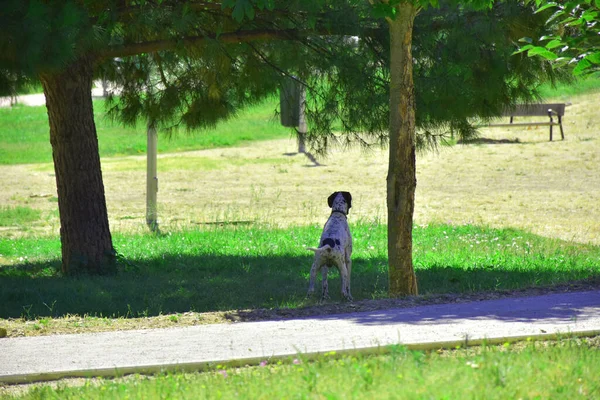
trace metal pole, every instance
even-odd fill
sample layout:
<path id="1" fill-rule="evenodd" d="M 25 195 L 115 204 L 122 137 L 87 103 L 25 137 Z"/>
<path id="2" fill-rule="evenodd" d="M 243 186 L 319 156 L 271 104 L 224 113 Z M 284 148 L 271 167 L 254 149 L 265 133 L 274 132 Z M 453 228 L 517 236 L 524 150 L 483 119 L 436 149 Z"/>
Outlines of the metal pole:
<path id="1" fill-rule="evenodd" d="M 157 131 L 154 122 L 149 122 L 147 129 L 147 194 L 146 217 L 146 223 L 152 232 L 158 232 L 157 211 L 157 195 L 158 189 L 157 166 Z"/>

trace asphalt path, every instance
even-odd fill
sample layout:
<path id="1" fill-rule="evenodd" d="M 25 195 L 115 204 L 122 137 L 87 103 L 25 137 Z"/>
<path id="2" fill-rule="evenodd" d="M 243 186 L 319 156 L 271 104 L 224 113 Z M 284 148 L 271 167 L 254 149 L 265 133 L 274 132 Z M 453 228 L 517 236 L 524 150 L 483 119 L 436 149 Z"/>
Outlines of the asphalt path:
<path id="1" fill-rule="evenodd" d="M 103 333 L 13 338 L 0 338 L 0 383 L 19 383 L 59 379 L 66 377 L 118 376 L 130 373 L 151 373 L 169 370 L 202 370 L 220 365 L 250 365 L 301 356 L 306 359 L 332 351 L 339 353 L 385 353 L 391 345 L 401 344 L 413 349 L 431 349 L 492 343 L 510 342 L 528 339 L 548 339 L 572 336 L 600 336 L 600 290 L 527 297 L 403 308 L 285 320 L 205 325 L 180 328 L 107 332 Z"/>
<path id="2" fill-rule="evenodd" d="M 14 97 L 0 97 L 0 107 L 10 107 L 15 104 L 19 104 L 27 106 L 43 106 L 46 104 L 45 100 L 45 96 L 42 92 L 37 94 L 21 95 Z M 92 96 L 98 98 L 103 97 L 103 92 L 102 88 L 94 87 L 92 90 Z"/>

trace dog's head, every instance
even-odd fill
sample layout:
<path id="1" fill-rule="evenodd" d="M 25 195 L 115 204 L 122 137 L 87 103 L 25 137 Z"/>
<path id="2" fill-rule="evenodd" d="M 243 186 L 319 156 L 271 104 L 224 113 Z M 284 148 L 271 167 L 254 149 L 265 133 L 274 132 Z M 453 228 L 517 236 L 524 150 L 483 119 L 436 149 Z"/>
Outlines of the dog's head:
<path id="1" fill-rule="evenodd" d="M 333 193 L 328 197 L 328 204 L 330 208 L 334 211 L 339 211 L 345 213 L 343 214 L 348 214 L 349 210 L 351 207 L 352 197 L 350 193 L 345 191 L 337 191 Z"/>

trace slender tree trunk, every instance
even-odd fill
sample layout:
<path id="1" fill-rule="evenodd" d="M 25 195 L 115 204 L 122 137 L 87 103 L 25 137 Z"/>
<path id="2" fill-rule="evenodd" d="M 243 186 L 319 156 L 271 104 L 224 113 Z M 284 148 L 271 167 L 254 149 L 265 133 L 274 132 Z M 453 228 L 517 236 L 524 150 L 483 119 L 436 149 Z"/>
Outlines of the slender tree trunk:
<path id="1" fill-rule="evenodd" d="M 74 275 L 82 273 L 97 274 L 112 274 L 116 272 L 116 259 L 109 227 L 96 130 L 94 120 L 91 90 L 93 66 L 89 60 L 82 59 L 75 62 L 59 73 L 47 73 L 40 76 L 45 93 L 50 129 L 50 137 L 53 153 L 61 227 L 60 231 L 62 248 L 62 269 L 65 274 Z"/>
<path id="2" fill-rule="evenodd" d="M 391 72 L 390 95 L 390 134 L 389 163 L 387 181 L 388 235 L 389 295 L 393 297 L 418 294 L 417 283 L 412 260 L 412 234 L 415 190 L 416 186 L 415 129 L 415 104 L 411 48 L 413 24 L 416 13 L 415 7 L 406 1 L 398 5 L 397 19 L 388 21 L 389 25 L 391 48 L 390 68 Z"/>

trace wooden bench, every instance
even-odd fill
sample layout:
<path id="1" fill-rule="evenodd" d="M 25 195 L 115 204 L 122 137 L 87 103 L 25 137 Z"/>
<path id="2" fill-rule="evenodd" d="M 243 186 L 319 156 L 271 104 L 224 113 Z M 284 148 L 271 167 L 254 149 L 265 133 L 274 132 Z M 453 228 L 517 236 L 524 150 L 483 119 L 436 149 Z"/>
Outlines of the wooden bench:
<path id="1" fill-rule="evenodd" d="M 549 140 L 553 141 L 553 126 L 559 125 L 561 137 L 564 141 L 564 134 L 562 124 L 562 117 L 564 116 L 566 103 L 553 103 L 551 104 L 524 104 L 518 105 L 511 109 L 508 109 L 501 115 L 510 117 L 510 123 L 487 124 L 481 126 L 490 127 L 507 127 L 530 126 L 549 126 Z M 514 117 L 530 117 L 533 116 L 545 116 L 549 117 L 549 121 L 545 122 L 527 122 L 513 123 Z M 558 117 L 556 122 L 553 117 Z"/>

